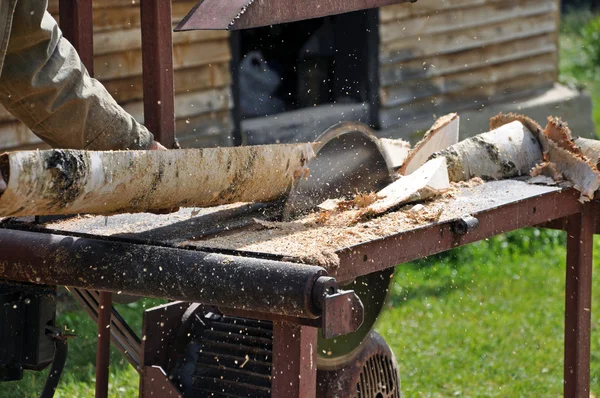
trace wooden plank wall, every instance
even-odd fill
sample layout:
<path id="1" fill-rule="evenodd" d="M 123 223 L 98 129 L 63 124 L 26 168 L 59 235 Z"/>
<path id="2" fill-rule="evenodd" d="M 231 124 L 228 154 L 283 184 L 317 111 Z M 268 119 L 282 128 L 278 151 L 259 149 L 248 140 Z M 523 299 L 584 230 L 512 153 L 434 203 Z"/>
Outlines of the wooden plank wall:
<path id="1" fill-rule="evenodd" d="M 228 32 L 221 31 L 174 32 L 174 41 L 176 130 L 179 143 L 184 147 L 197 146 L 228 145 L 232 123 L 229 112 L 231 107 L 229 61 L 231 57 Z M 119 103 L 139 121 L 143 122 L 141 45 L 139 0 L 94 0 L 94 32 L 95 76 L 100 80 Z M 39 139 L 0 106 L 0 148 L 7 149 L 41 147 Z M 193 0 L 173 0 L 173 26 L 198 2 Z M 50 0 L 49 11 L 58 19 L 57 0 Z"/>
<path id="2" fill-rule="evenodd" d="M 491 103 L 524 98 L 552 86 L 557 77 L 557 40 L 559 7 L 557 0 L 419 0 L 413 4 L 403 4 L 384 7 L 380 12 L 380 32 L 381 124 L 383 128 L 408 124 L 414 119 L 428 118 L 448 112 L 479 108 Z"/>
<path id="3" fill-rule="evenodd" d="M 381 8 L 380 36 L 381 126 L 385 128 L 409 124 L 412 119 L 429 118 L 448 112 L 479 108 L 489 103 L 525 98 L 551 86 L 557 79 L 557 50 L 558 0 L 419 0 L 413 4 L 402 4 Z M 183 147 L 198 146 L 228 145 L 232 123 L 231 114 L 229 61 L 231 57 L 227 32 L 217 31 L 174 33 L 175 84 L 176 95 L 177 135 Z M 96 75 L 120 103 L 143 123 L 139 0 L 94 0 L 94 46 Z M 0 106 L 0 149 L 38 147 L 39 140 Z M 177 22 L 195 5 L 196 0 L 173 0 L 173 24 Z M 57 16 L 57 0 L 50 0 L 50 11 Z"/>

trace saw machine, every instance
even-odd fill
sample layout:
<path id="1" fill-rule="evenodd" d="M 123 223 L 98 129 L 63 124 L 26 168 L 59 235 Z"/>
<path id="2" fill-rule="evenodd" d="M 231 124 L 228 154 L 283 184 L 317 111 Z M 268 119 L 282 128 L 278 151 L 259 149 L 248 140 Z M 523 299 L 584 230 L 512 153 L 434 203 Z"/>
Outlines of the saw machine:
<path id="1" fill-rule="evenodd" d="M 5 323 L 5 358 L 2 375 L 6 381 L 20 378 L 22 369 L 40 369 L 49 364 L 54 350 L 53 367 L 59 374 L 65 359 L 65 336 L 54 324 L 54 286 L 67 286 L 101 326 L 100 337 L 113 342 L 140 373 L 140 396 L 187 396 L 400 397 L 400 380 L 395 357 L 383 339 L 371 329 L 385 301 L 394 266 L 527 226 L 543 226 L 568 230 L 567 302 L 565 336 L 565 396 L 584 396 L 589 386 L 589 340 L 580 336 L 590 328 L 589 308 L 592 236 L 599 230 L 597 200 L 581 204 L 578 191 L 571 188 L 532 185 L 517 178 L 461 187 L 442 203 L 430 202 L 430 206 L 444 206 L 440 217 L 408 225 L 393 212 L 387 214 L 385 230 L 374 220 L 327 230 L 348 237 L 333 246 L 338 263 L 307 261 L 301 254 L 311 252 L 311 236 L 323 228 L 294 229 L 294 221 L 324 199 L 352 193 L 352 189 L 376 189 L 390 182 L 393 160 L 364 125 L 343 123 L 324 133 L 310 163 L 312 174 L 296 182 L 285 200 L 266 203 L 242 203 L 200 208 L 183 208 L 175 213 L 160 215 L 145 213 L 89 216 L 58 219 L 5 218 L 0 227 L 0 244 L 8 249 L 0 253 L 1 275 L 7 282 L 4 298 L 8 319 L 24 321 Z M 175 301 L 146 311 L 141 339 L 111 307 L 111 316 L 103 318 L 102 294 L 168 298 Z M 364 238 L 359 231 L 371 228 L 374 235 Z M 49 391 L 56 386 L 56 378 L 49 379 Z M 327 240 L 329 233 L 316 235 Z"/>
<path id="2" fill-rule="evenodd" d="M 269 179 L 267 200 L 232 203 L 239 191 L 223 189 L 223 204 L 205 196 L 199 203 L 212 203 L 211 207 L 182 206 L 192 199 L 183 197 L 180 210 L 169 214 L 131 213 L 118 209 L 134 209 L 153 197 L 159 204 L 168 195 L 159 188 L 115 208 L 112 216 L 58 217 L 5 217 L 0 225 L 0 266 L 2 313 L 1 380 L 20 380 L 23 370 L 39 370 L 53 364 L 42 397 L 53 396 L 65 361 L 68 335 L 55 324 L 56 286 L 66 286 L 98 324 L 96 397 L 108 396 L 108 354 L 111 341 L 139 372 L 141 397 L 338 397 L 385 398 L 400 396 L 400 379 L 394 353 L 372 329 L 384 305 L 395 266 L 519 228 L 540 225 L 568 230 L 567 302 L 565 336 L 565 396 L 584 396 L 589 389 L 589 353 L 590 307 L 591 237 L 598 229 L 596 200 L 582 205 L 575 190 L 533 185 L 513 179 L 460 188 L 444 205 L 443 217 L 408 226 L 399 222 L 363 238 L 353 226 L 339 228 L 353 239 L 333 245 L 331 262 L 301 255 L 312 246 L 303 231 L 274 229 L 271 223 L 291 224 L 326 200 L 378 190 L 391 182 L 398 166 L 393 150 L 377 139 L 366 125 L 345 122 L 329 129 L 310 146 L 311 155 L 300 162 L 309 172 L 296 175 L 296 170 L 287 170 L 294 179 Z M 140 1 L 145 91 L 145 124 L 166 147 L 174 147 L 173 76 L 170 2 L 159 0 Z M 287 22 L 403 2 L 399 0 L 312 1 L 272 0 L 201 1 L 177 29 L 239 29 Z M 66 36 L 75 44 L 91 71 L 92 56 L 91 25 L 74 22 L 91 21 L 91 1 L 60 0 L 62 22 Z M 138 336 L 112 306 L 112 297 L 158 297 L 171 302 L 145 312 L 142 337 Z M 78 204 L 73 195 L 70 201 L 37 201 L 41 207 L 53 204 L 53 214 L 66 214 Z M 8 161 L 0 165 L 10 189 L 18 179 L 18 173 L 7 173 Z M 50 169 L 50 177 L 73 170 L 73 166 Z M 289 148 L 291 157 L 307 148 Z M 328 239 L 328 235 L 307 235 L 317 239 Z M 18 205 L 14 214 L 28 210 Z M 66 193 L 74 185 L 63 184 Z"/>

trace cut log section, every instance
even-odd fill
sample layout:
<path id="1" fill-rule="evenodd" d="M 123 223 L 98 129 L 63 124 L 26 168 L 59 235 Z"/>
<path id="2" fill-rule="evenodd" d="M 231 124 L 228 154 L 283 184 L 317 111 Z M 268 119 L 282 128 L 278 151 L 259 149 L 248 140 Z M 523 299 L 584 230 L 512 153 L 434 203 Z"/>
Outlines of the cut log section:
<path id="1" fill-rule="evenodd" d="M 542 161 L 542 152 L 538 141 L 529 129 L 519 121 L 513 121 L 490 132 L 481 134 L 465 140 L 442 151 L 435 153 L 432 158 L 443 157 L 447 159 L 449 179 L 454 182 L 471 180 L 471 178 L 478 177 L 487 180 L 510 178 L 529 174 L 530 170 Z"/>
<path id="2" fill-rule="evenodd" d="M 400 206 L 404 204 L 427 199 L 442 193 L 450 187 L 450 183 L 448 177 L 446 158 L 440 157 L 429 161 L 414 172 L 407 176 L 402 177 L 377 193 L 378 200 L 367 207 L 363 213 L 364 216 L 370 216 L 384 213 Z"/>
<path id="3" fill-rule="evenodd" d="M 501 114 L 491 119 L 490 126 L 503 128 L 503 127 L 516 122 L 522 123 L 530 129 L 538 139 L 542 149 L 544 161 L 531 170 L 531 176 L 547 176 L 559 181 L 566 179 L 572 183 L 575 189 L 581 192 L 580 201 L 584 202 L 593 198 L 595 192 L 600 186 L 600 173 L 597 168 L 599 156 L 594 156 L 594 150 L 590 147 L 595 146 L 592 140 L 579 139 L 574 142 L 571 131 L 566 123 L 557 118 L 549 117 L 547 126 L 543 129 L 534 121 L 522 115 L 510 114 L 506 115 Z"/>
<path id="4" fill-rule="evenodd" d="M 595 165 L 586 156 L 582 155 L 581 150 L 572 142 L 571 133 L 566 124 L 557 118 L 548 118 L 548 123 L 542 134 L 539 135 L 539 139 L 544 152 L 544 157 L 546 161 L 554 164 L 556 169 L 568 180 L 573 184 L 574 188 L 581 192 L 580 201 L 585 202 L 593 199 L 595 193 L 600 187 L 600 173 Z"/>
<path id="5" fill-rule="evenodd" d="M 459 135 L 459 125 L 460 119 L 457 113 L 451 113 L 438 119 L 431 128 L 409 153 L 406 160 L 400 169 L 400 174 L 405 175 L 409 175 L 420 167 L 435 153 L 443 150 L 458 143 Z"/>
<path id="6" fill-rule="evenodd" d="M 4 154 L 0 158 L 0 169 L 7 183 L 7 189 L 0 197 L 0 216 L 62 215 L 67 214 L 108 214 L 145 211 L 178 207 L 206 207 L 238 202 L 266 202 L 275 200 L 287 194 L 294 180 L 307 173 L 306 164 L 314 155 L 313 144 L 295 144 L 161 151 L 126 151 L 104 152 L 67 150 L 29 151 Z"/>
<path id="7" fill-rule="evenodd" d="M 550 139 L 546 139 L 543 145 L 545 149 L 545 156 L 566 179 L 573 183 L 574 188 L 581 192 L 580 202 L 585 202 L 593 199 L 595 193 L 600 187 L 600 174 L 594 166 L 584 156 L 576 156 L 571 152 L 561 147 L 556 143 Z"/>

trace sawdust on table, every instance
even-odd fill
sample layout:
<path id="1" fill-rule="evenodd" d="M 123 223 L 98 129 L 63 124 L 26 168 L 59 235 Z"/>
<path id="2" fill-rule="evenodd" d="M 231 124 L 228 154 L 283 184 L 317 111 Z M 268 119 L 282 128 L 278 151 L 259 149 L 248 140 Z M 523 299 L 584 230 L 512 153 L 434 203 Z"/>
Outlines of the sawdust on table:
<path id="1" fill-rule="evenodd" d="M 474 187 L 483 183 L 482 179 L 474 179 L 466 182 L 454 183 L 452 188 L 434 199 L 423 202 L 413 211 L 415 204 L 408 204 L 395 211 L 361 222 L 356 222 L 359 214 L 362 210 L 359 206 L 351 207 L 341 210 L 314 212 L 300 219 L 289 222 L 272 222 L 258 221 L 254 229 L 237 232 L 201 241 L 201 246 L 216 248 L 268 253 L 284 256 L 285 259 L 322 266 L 331 270 L 339 266 L 339 259 L 335 252 L 347 247 L 384 237 L 431 223 L 456 218 L 455 212 L 450 212 L 447 204 L 454 199 L 457 188 Z"/>

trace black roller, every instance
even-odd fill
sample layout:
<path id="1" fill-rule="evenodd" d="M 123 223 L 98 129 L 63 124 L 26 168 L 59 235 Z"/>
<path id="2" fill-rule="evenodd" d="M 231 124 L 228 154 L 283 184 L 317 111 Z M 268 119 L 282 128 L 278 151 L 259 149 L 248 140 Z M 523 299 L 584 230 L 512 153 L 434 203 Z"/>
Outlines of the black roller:
<path id="1" fill-rule="evenodd" d="M 312 302 L 312 290 L 316 280 L 327 272 L 321 267 L 182 249 L 148 245 L 17 230 L 0 229 L 0 247 L 11 249 L 0 251 L 0 278 L 17 281 L 51 285 L 61 285 L 148 297 L 155 297 L 194 302 L 223 307 L 302 317 L 318 317 L 319 311 Z"/>

